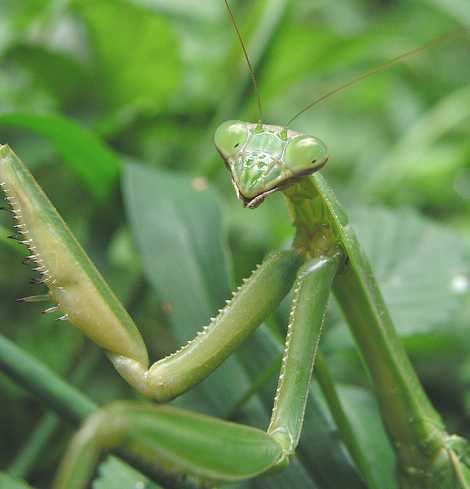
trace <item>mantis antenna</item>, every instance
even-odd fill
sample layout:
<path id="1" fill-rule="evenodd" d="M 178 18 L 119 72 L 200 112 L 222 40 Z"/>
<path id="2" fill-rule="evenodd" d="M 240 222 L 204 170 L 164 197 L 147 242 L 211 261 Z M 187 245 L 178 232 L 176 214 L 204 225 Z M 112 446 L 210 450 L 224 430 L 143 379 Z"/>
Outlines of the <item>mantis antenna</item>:
<path id="1" fill-rule="evenodd" d="M 376 67 L 371 69 L 347 82 L 340 85 L 322 94 L 316 98 L 309 104 L 293 116 L 286 124 L 286 129 L 290 126 L 292 122 L 305 112 L 334 95 L 354 85 L 363 80 L 383 71 L 412 57 L 419 54 L 429 48 L 434 47 L 448 40 L 456 37 L 467 32 L 467 30 L 463 28 L 456 31 L 451 32 L 438 37 L 420 46 L 402 54 Z"/>
<path id="2" fill-rule="evenodd" d="M 255 74 L 253 67 L 250 61 L 246 47 L 237 24 L 232 10 L 229 4 L 228 0 L 224 0 L 235 31 L 241 45 L 245 59 L 247 63 L 250 73 L 252 81 L 253 86 L 257 97 L 257 104 L 258 108 L 259 122 L 261 122 L 263 118 L 262 115 L 262 108 L 260 92 L 259 91 Z"/>

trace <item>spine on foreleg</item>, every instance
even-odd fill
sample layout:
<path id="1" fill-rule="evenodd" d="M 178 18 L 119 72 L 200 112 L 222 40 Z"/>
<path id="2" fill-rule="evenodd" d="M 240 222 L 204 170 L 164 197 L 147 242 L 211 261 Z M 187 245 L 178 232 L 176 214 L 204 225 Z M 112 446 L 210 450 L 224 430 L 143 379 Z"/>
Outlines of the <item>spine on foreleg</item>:
<path id="1" fill-rule="evenodd" d="M 20 236 L 20 240 L 30 251 L 29 261 L 34 264 L 41 277 L 38 282 L 48 286 L 50 299 L 55 305 L 49 311 L 56 309 L 62 313 L 60 319 L 67 320 L 80 329 L 90 338 L 110 354 L 126 357 L 145 371 L 148 366 L 148 358 L 145 346 L 136 326 L 70 231 L 54 207 L 26 167 L 8 146 L 0 146 L 0 187 L 15 219 L 15 228 Z"/>

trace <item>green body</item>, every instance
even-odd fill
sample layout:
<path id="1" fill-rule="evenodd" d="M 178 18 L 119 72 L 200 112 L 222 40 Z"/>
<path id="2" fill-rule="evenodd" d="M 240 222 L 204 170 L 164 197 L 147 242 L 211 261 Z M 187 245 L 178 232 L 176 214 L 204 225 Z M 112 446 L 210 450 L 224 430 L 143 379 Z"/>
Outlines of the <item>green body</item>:
<path id="1" fill-rule="evenodd" d="M 54 489 L 77 489 L 86 487 L 103 448 L 120 448 L 130 457 L 167 473 L 188 475 L 198 484 L 209 485 L 246 479 L 286 465 L 300 439 L 308 391 L 330 291 L 334 290 L 370 372 L 386 428 L 397 453 L 399 478 L 402 489 L 468 489 L 470 477 L 465 465 L 467 446 L 463 440 L 447 435 L 439 416 L 429 402 L 402 347 L 370 268 L 344 212 L 321 175 L 306 176 L 322 168 L 327 160 L 326 146 L 317 139 L 276 126 L 230 121 L 221 125 L 215 135 L 216 146 L 230 171 L 239 198 L 249 207 L 256 207 L 271 193 L 280 189 L 284 191 L 296 230 L 292 248 L 269 256 L 234 294 L 225 307 L 194 339 L 175 353 L 149 367 L 146 350 L 137 328 L 88 258 L 27 169 L 8 147 L 0 147 L 0 186 L 7 198 L 28 247 L 40 269 L 51 300 L 56 303 L 66 319 L 104 349 L 120 374 L 140 392 L 159 401 L 172 399 L 201 381 L 223 362 L 277 306 L 293 286 L 294 292 L 285 350 L 271 419 L 267 432 L 171 408 L 131 402 L 116 403 L 93 414 L 74 438 L 56 479 Z M 337 421 L 349 435 L 344 440 L 360 470 L 363 464 L 343 414 Z M 10 362 L 18 378 L 28 377 L 21 365 Z M 7 345 L 4 349 L 8 359 L 11 351 Z"/>

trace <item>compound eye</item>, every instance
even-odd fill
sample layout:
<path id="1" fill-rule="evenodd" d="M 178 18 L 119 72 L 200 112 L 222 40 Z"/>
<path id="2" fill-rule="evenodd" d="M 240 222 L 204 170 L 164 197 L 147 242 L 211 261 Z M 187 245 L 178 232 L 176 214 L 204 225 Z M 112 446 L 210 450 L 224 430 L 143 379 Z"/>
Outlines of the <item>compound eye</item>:
<path id="1" fill-rule="evenodd" d="M 301 135 L 294 138 L 287 145 L 285 156 L 285 161 L 287 165 L 294 173 L 298 173 L 306 171 L 310 169 L 313 171 L 317 168 L 321 167 L 326 161 L 328 156 L 326 145 L 320 140 L 314 137 Z"/>
<path id="2" fill-rule="evenodd" d="M 239 151 L 246 141 L 247 141 L 249 132 L 246 123 L 239 121 L 226 121 L 219 126 L 215 132 L 214 141 L 217 148 L 223 155 L 227 157 Z"/>

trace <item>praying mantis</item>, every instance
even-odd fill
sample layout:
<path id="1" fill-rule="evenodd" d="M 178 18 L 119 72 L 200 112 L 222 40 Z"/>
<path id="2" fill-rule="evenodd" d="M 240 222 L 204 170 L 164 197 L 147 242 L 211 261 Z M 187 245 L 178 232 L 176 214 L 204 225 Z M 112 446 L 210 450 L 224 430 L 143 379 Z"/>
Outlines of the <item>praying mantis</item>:
<path id="1" fill-rule="evenodd" d="M 7 145 L 0 148 L 0 186 L 16 220 L 15 226 L 48 290 L 47 295 L 24 298 L 24 302 L 44 300 L 53 302 L 49 310 L 60 311 L 62 320 L 70 322 L 104 350 L 119 374 L 140 393 L 161 403 L 171 400 L 203 380 L 228 357 L 277 306 L 289 291 L 294 290 L 285 349 L 270 423 L 267 432 L 165 406 L 147 403 L 117 402 L 98 411 L 89 418 L 74 438 L 56 479 L 55 488 L 77 488 L 86 486 L 102 449 L 119 447 L 161 470 L 190 476 L 199 485 L 211 485 L 248 479 L 286 466 L 300 439 L 308 389 L 330 292 L 334 291 L 370 370 L 386 427 L 397 454 L 399 476 L 402 488 L 466 488 L 470 482 L 466 442 L 461 438 L 447 434 L 440 418 L 427 399 L 401 345 L 368 263 L 344 212 L 331 189 L 318 172 L 327 161 L 327 148 L 319 139 L 282 127 L 257 122 L 229 121 L 220 125 L 215 134 L 215 145 L 229 170 L 238 198 L 249 208 L 257 208 L 272 192 L 283 191 L 297 231 L 291 248 L 269 256 L 243 284 L 226 306 L 195 339 L 172 355 L 149 366 L 147 351 L 137 328 L 24 165 Z"/>

